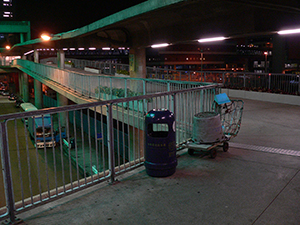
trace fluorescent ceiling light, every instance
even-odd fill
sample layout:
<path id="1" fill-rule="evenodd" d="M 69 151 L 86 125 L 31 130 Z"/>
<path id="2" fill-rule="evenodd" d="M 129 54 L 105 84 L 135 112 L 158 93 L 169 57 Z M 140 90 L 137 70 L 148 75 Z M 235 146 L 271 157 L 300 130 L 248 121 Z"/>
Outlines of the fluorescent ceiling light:
<path id="1" fill-rule="evenodd" d="M 83 51 L 81 50 L 85 50 L 85 48 L 78 48 L 78 50 Z"/>
<path id="2" fill-rule="evenodd" d="M 23 54 L 26 55 L 27 55 L 34 52 L 34 50 L 30 50 L 32 51 L 29 51 Z"/>
<path id="3" fill-rule="evenodd" d="M 96 48 L 94 47 L 90 47 L 89 50 L 96 50 Z"/>
<path id="4" fill-rule="evenodd" d="M 111 50 L 110 47 L 103 47 L 102 50 Z"/>
<path id="5" fill-rule="evenodd" d="M 206 42 L 210 42 L 221 41 L 227 39 L 224 37 L 212 37 L 214 38 L 209 38 L 199 39 L 198 42 L 202 43 Z"/>
<path id="6" fill-rule="evenodd" d="M 168 43 L 162 43 L 160 44 L 155 44 L 150 46 L 153 48 L 158 48 L 170 46 L 169 45 Z"/>
<path id="7" fill-rule="evenodd" d="M 291 34 L 300 33 L 300 29 L 292 29 L 290 30 L 286 30 L 278 31 L 277 33 L 281 35 L 287 34 Z"/>

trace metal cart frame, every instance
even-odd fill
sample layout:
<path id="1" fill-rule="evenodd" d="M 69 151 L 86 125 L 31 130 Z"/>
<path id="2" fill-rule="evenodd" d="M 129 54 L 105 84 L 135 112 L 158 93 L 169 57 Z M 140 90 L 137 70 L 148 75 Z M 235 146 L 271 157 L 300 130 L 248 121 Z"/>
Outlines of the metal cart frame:
<path id="1" fill-rule="evenodd" d="M 216 147 L 222 146 L 224 152 L 227 152 L 229 148 L 229 141 L 238 134 L 241 126 L 241 122 L 244 102 L 241 100 L 230 100 L 226 94 L 222 93 L 223 94 L 216 95 L 212 107 L 212 111 L 217 112 L 220 116 L 223 132 L 223 136 L 221 140 L 217 142 L 210 143 L 206 143 L 196 142 L 191 138 L 187 143 L 188 153 L 193 156 L 195 152 L 199 152 L 205 155 L 210 155 L 211 158 L 215 158 L 217 156 L 217 152 Z"/>

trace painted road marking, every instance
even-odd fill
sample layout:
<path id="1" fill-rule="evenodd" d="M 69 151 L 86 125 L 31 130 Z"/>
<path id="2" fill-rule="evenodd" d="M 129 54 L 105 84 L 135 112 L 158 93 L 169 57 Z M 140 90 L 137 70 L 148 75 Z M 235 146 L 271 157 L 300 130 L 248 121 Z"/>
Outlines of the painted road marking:
<path id="1" fill-rule="evenodd" d="M 250 145 L 246 144 L 236 143 L 230 143 L 230 147 L 234 147 L 239 148 L 251 150 L 265 152 L 279 154 L 287 155 L 292 156 L 300 156 L 300 151 L 290 150 L 286 149 L 276 148 L 261 146 Z"/>

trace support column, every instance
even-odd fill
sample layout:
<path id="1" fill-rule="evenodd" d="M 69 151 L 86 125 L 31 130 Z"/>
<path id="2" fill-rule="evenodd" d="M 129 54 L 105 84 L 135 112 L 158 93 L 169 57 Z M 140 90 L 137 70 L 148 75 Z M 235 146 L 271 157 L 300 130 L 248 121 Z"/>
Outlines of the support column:
<path id="1" fill-rule="evenodd" d="M 43 107 L 43 98 L 42 87 L 42 83 L 36 79 L 34 79 L 34 91 L 35 101 L 35 105 L 38 109 L 42 109 Z"/>
<path id="2" fill-rule="evenodd" d="M 130 77 L 137 78 L 146 78 L 146 53 L 145 48 L 133 48 L 135 49 L 130 49 L 129 60 Z"/>
<path id="3" fill-rule="evenodd" d="M 34 49 L 34 61 L 35 63 L 39 63 L 39 53 L 37 49 Z"/>
<path id="4" fill-rule="evenodd" d="M 23 95 L 22 90 L 23 92 L 23 87 L 22 76 L 22 72 L 18 72 L 19 87 L 19 95 L 22 96 Z"/>
<path id="5" fill-rule="evenodd" d="M 129 60 L 129 69 L 130 77 L 135 78 L 146 78 L 146 53 L 145 48 L 133 48 L 135 49 L 130 49 Z M 132 91 L 139 92 L 143 92 L 143 84 L 142 86 L 140 82 L 132 82 L 131 80 L 132 84 Z"/>
<path id="6" fill-rule="evenodd" d="M 57 53 L 57 62 L 58 68 L 63 69 L 65 69 L 65 54 L 63 50 L 59 50 Z"/>
<path id="7" fill-rule="evenodd" d="M 20 33 L 20 43 L 21 43 L 25 42 L 25 38 L 24 33 Z"/>
<path id="8" fill-rule="evenodd" d="M 24 102 L 28 102 L 29 100 L 29 94 L 28 79 L 28 74 L 24 73 L 23 74 L 22 79 L 23 77 L 21 84 L 22 82 L 22 88 L 21 90 L 23 91 L 21 91 Z"/>
<path id="9" fill-rule="evenodd" d="M 57 107 L 62 106 L 68 105 L 68 98 L 67 98 L 63 95 L 62 95 L 59 93 L 57 93 Z M 67 112 L 58 113 L 61 115 L 59 115 L 60 119 L 60 123 L 62 127 L 66 127 L 67 116 Z"/>
<path id="10" fill-rule="evenodd" d="M 273 44 L 272 63 L 272 72 L 275 73 L 282 73 L 285 67 L 284 65 L 286 56 L 285 43 L 285 37 L 284 37 L 281 35 L 274 35 L 273 38 Z"/>

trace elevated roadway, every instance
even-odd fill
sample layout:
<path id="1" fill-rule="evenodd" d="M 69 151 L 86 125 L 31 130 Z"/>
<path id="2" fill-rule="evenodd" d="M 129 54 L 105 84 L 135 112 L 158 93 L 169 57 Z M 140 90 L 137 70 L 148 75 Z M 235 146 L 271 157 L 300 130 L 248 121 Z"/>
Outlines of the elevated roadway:
<path id="1" fill-rule="evenodd" d="M 179 43 L 197 40 L 208 35 L 211 36 L 220 35 L 230 37 L 241 37 L 256 34 L 269 34 L 279 30 L 293 26 L 300 20 L 300 6 L 298 1 L 268 0 L 172 0 L 165 1 L 159 0 L 149 0 L 109 16 L 77 29 L 66 32 L 53 35 L 52 39 L 48 42 L 44 42 L 40 39 L 31 40 L 23 43 L 15 45 L 12 51 L 23 53 L 29 50 L 46 47 L 63 48 L 94 47 L 98 48 L 105 47 L 122 47 L 143 48 L 148 47 L 153 44 L 165 42 L 170 43 Z"/>

